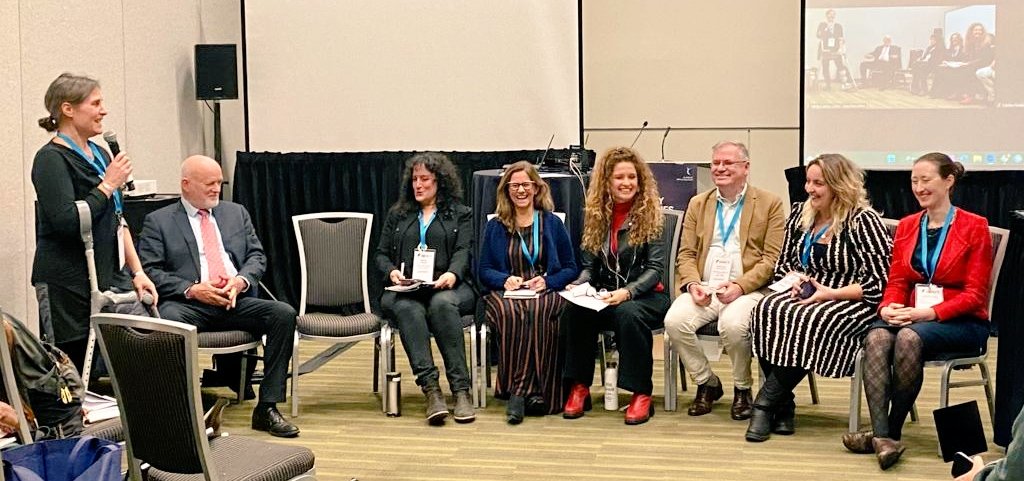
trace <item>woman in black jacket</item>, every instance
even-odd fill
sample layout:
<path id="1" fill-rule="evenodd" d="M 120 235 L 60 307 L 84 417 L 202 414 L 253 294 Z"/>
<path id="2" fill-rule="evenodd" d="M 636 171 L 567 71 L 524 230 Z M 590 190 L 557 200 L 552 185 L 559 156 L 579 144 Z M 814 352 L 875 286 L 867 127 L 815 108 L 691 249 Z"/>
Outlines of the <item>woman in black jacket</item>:
<path id="1" fill-rule="evenodd" d="M 456 168 L 442 153 L 423 153 L 413 156 L 406 164 L 400 199 L 393 205 L 386 219 L 376 254 L 376 262 L 380 271 L 387 274 L 385 285 L 400 286 L 414 280 L 423 281 L 419 288 L 408 292 L 385 291 L 380 303 L 384 315 L 396 323 L 416 381 L 426 396 L 426 416 L 429 424 L 442 425 L 450 413 L 439 385 L 439 372 L 432 358 L 430 338 L 433 334 L 443 359 L 449 384 L 455 399 L 454 418 L 456 422 L 473 422 L 475 414 L 470 394 L 471 380 L 466 360 L 461 315 L 473 312 L 476 295 L 470 283 L 471 276 L 470 253 L 472 241 L 471 209 L 461 204 L 462 188 Z"/>
<path id="2" fill-rule="evenodd" d="M 590 404 L 589 386 L 593 378 L 596 341 L 600 330 L 614 331 L 619 353 L 618 385 L 633 393 L 625 415 L 626 424 L 643 424 L 654 412 L 651 404 L 653 359 L 652 354 L 653 341 L 652 330 L 660 328 L 671 302 L 661 281 L 666 259 L 662 238 L 663 216 L 656 182 L 647 164 L 631 148 L 619 147 L 604 152 L 593 170 L 585 207 L 585 223 L 581 254 L 581 274 L 567 289 L 589 282 L 596 293 L 608 306 L 598 312 L 573 304 L 567 305 L 562 318 L 568 344 L 564 378 L 572 388 L 562 416 L 569 419 L 581 417 Z"/>

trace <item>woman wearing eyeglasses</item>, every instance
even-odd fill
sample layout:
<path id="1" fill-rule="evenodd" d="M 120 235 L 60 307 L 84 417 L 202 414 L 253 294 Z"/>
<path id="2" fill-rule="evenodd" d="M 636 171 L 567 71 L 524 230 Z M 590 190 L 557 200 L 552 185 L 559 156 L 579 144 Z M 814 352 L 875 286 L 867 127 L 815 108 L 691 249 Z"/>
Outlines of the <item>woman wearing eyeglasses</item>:
<path id="1" fill-rule="evenodd" d="M 656 181 L 644 160 L 631 148 L 619 147 L 603 152 L 594 168 L 586 199 L 580 275 L 568 288 L 589 282 L 608 306 L 598 312 L 573 304 L 567 305 L 562 318 L 568 348 L 564 376 L 571 389 L 562 416 L 568 419 L 580 418 L 591 405 L 589 387 L 593 379 L 598 333 L 603 330 L 614 331 L 619 353 L 618 386 L 633 393 L 625 415 L 625 423 L 632 425 L 646 423 L 655 411 L 651 403 L 653 359 L 653 329 L 661 328 L 671 302 L 661 282 L 666 259 L 662 237 L 663 219 Z"/>
<path id="2" fill-rule="evenodd" d="M 952 206 L 950 198 L 951 191 L 964 172 L 963 166 L 941 153 L 929 153 L 916 160 L 911 171 L 911 185 L 922 211 L 903 218 L 896 229 L 892 264 L 877 320 L 871 326 L 864 344 L 864 387 L 873 430 L 845 434 L 842 441 L 849 450 L 859 453 L 875 453 L 883 471 L 896 463 L 905 449 L 901 439 L 902 427 L 921 389 L 924 361 L 943 353 L 962 353 L 966 356 L 982 354 L 989 334 L 988 316 L 989 284 L 992 267 L 992 249 L 987 220 L 983 217 Z"/>
<path id="3" fill-rule="evenodd" d="M 561 377 L 564 355 L 559 346 L 559 316 L 566 301 L 556 293 L 565 287 L 578 273 L 571 243 L 564 224 L 554 213 L 549 187 L 541 178 L 532 163 L 520 161 L 506 169 L 498 184 L 496 216 L 487 223 L 482 241 L 479 263 L 479 277 L 485 289 L 492 291 L 484 298 L 486 321 L 493 327 L 499 348 L 499 363 L 494 397 L 508 399 L 506 414 L 508 424 L 520 424 L 525 414 L 536 415 L 553 414 L 561 409 L 567 395 Z M 532 290 L 537 297 L 518 299 L 504 297 L 504 292 Z"/>

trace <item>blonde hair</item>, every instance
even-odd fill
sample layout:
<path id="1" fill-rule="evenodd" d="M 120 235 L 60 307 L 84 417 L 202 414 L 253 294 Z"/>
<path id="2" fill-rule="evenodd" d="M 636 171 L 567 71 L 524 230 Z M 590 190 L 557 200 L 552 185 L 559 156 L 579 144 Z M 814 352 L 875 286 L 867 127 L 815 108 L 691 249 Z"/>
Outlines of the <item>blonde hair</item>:
<path id="1" fill-rule="evenodd" d="M 525 161 L 519 161 L 506 168 L 499 181 L 496 198 L 496 217 L 511 233 L 515 228 L 515 207 L 509 198 L 508 185 L 512 175 L 518 172 L 525 172 L 534 184 L 534 209 L 541 211 L 553 211 L 554 207 L 549 187 L 541 177 L 532 163 Z"/>
<path id="2" fill-rule="evenodd" d="M 830 206 L 831 228 L 833 235 L 838 236 L 851 220 L 850 216 L 860 210 L 871 209 L 864 184 L 864 172 L 851 161 L 840 154 L 821 154 L 807 164 L 806 169 L 816 165 L 820 168 L 825 182 L 834 195 Z M 805 231 L 809 231 L 813 226 L 815 218 L 818 213 L 811 205 L 809 200 L 804 202 L 801 218 L 801 225 Z"/>
<path id="3" fill-rule="evenodd" d="M 582 241 L 582 249 L 592 252 L 599 252 L 608 235 L 613 211 L 613 202 L 609 188 L 614 168 L 619 162 L 629 162 L 636 168 L 638 189 L 629 215 L 633 222 L 629 237 L 629 243 L 637 246 L 662 236 L 663 216 L 660 209 L 661 205 L 657 184 L 649 167 L 637 152 L 627 147 L 616 147 L 603 152 L 594 167 L 587 192 L 584 213 L 584 229 Z"/>

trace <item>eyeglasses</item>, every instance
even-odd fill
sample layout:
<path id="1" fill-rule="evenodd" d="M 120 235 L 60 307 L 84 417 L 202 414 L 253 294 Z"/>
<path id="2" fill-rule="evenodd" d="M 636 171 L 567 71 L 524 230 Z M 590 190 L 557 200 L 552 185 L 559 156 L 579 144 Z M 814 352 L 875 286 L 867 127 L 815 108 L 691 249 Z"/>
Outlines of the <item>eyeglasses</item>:
<path id="1" fill-rule="evenodd" d="M 535 186 L 535 182 L 529 181 L 528 182 L 516 183 L 511 183 L 507 184 L 508 190 L 512 192 L 518 191 L 521 188 L 527 191 L 532 191 Z"/>
<path id="2" fill-rule="evenodd" d="M 714 160 L 710 162 L 712 167 L 721 167 L 730 168 L 736 165 L 744 164 L 748 162 L 744 160 L 742 161 L 720 161 Z"/>

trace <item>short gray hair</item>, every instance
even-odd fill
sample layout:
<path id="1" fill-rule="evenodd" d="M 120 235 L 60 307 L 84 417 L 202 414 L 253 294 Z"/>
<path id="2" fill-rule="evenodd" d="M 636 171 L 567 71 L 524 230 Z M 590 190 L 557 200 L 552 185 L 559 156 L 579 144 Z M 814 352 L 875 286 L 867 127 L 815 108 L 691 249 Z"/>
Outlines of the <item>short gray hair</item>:
<path id="1" fill-rule="evenodd" d="M 744 143 L 737 141 L 727 140 L 723 140 L 715 144 L 712 148 L 712 153 L 716 152 L 722 148 L 730 146 L 737 148 L 740 158 L 744 160 L 749 160 L 749 152 L 747 147 Z"/>

